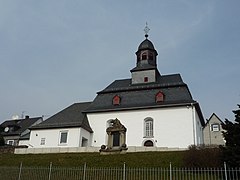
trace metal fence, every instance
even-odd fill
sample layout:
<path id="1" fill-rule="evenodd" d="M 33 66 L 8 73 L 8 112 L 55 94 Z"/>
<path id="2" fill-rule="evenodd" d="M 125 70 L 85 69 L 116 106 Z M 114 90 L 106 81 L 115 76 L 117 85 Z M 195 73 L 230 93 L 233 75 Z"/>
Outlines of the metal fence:
<path id="1" fill-rule="evenodd" d="M 26 167 L 21 164 L 19 167 L 0 167 L 0 179 L 3 180 L 67 180 L 129 180 L 240 180 L 240 168 L 227 168 L 226 164 L 221 168 L 180 168 L 172 167 L 171 162 L 168 168 L 164 168 L 159 167 L 153 168 L 135 168 L 127 167 L 125 164 L 121 167 L 104 167 L 106 168 L 87 167 L 86 163 L 83 167 L 70 168 L 56 167 L 51 164 L 47 167 Z"/>

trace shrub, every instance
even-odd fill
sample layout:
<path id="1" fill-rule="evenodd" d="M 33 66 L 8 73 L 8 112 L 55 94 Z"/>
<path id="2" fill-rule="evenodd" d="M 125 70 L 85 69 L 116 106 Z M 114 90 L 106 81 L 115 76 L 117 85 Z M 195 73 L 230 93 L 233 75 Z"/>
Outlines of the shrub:
<path id="1" fill-rule="evenodd" d="M 215 146 L 195 146 L 193 145 L 189 147 L 189 148 L 185 153 L 183 159 L 183 165 L 186 167 L 220 167 L 222 166 L 221 157 L 222 152 L 220 148 Z"/>
<path id="2" fill-rule="evenodd" d="M 4 146 L 5 144 L 5 142 L 3 137 L 0 133 L 0 146 Z"/>

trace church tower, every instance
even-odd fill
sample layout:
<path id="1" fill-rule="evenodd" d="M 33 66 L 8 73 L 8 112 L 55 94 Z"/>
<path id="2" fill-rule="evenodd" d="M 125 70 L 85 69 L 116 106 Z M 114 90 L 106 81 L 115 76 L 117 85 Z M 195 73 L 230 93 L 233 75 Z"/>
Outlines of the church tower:
<path id="1" fill-rule="evenodd" d="M 139 84 L 152 83 L 156 82 L 160 74 L 157 68 L 157 56 L 158 54 L 154 47 L 153 43 L 148 39 L 148 33 L 150 29 L 149 29 L 147 25 L 146 26 L 144 30 L 145 32 L 145 37 L 146 39 L 140 44 L 136 53 L 137 59 L 136 67 L 131 70 L 132 80 L 132 84 Z"/>

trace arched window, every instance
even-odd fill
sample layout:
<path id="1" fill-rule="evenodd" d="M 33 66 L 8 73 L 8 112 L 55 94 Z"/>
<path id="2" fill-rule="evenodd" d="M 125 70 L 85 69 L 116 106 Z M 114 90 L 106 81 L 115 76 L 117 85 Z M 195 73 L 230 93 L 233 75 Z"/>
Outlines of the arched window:
<path id="1" fill-rule="evenodd" d="M 151 118 L 148 118 L 144 119 L 144 137 L 153 137 L 153 119 Z"/>
<path id="2" fill-rule="evenodd" d="M 147 60 L 147 53 L 145 51 L 142 55 L 142 60 Z"/>
<path id="3" fill-rule="evenodd" d="M 152 141 L 150 140 L 148 140 L 144 142 L 144 146 L 149 147 L 153 147 L 154 145 Z"/>

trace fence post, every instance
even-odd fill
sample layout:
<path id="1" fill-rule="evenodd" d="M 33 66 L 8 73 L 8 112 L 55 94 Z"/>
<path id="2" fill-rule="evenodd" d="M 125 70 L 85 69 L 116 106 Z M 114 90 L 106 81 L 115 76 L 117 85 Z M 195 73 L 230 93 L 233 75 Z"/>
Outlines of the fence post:
<path id="1" fill-rule="evenodd" d="M 51 180 L 51 176 L 52 166 L 52 162 L 50 162 L 49 171 L 49 175 L 48 180 Z"/>
<path id="2" fill-rule="evenodd" d="M 19 171 L 18 180 L 22 179 L 21 178 L 22 165 L 22 163 L 21 161 Z"/>
<path id="3" fill-rule="evenodd" d="M 123 180 L 125 180 L 126 172 L 126 163 L 124 161 L 123 170 Z"/>
<path id="4" fill-rule="evenodd" d="M 170 172 L 170 180 L 172 180 L 172 165 L 170 161 L 170 167 L 169 165 L 170 170 L 169 174 Z"/>
<path id="5" fill-rule="evenodd" d="M 86 176 L 86 163 L 85 161 L 84 166 L 83 179 L 84 180 L 85 180 Z"/>
<path id="6" fill-rule="evenodd" d="M 225 176 L 225 180 L 228 180 L 227 173 L 227 166 L 225 161 L 224 163 L 224 168 Z"/>

